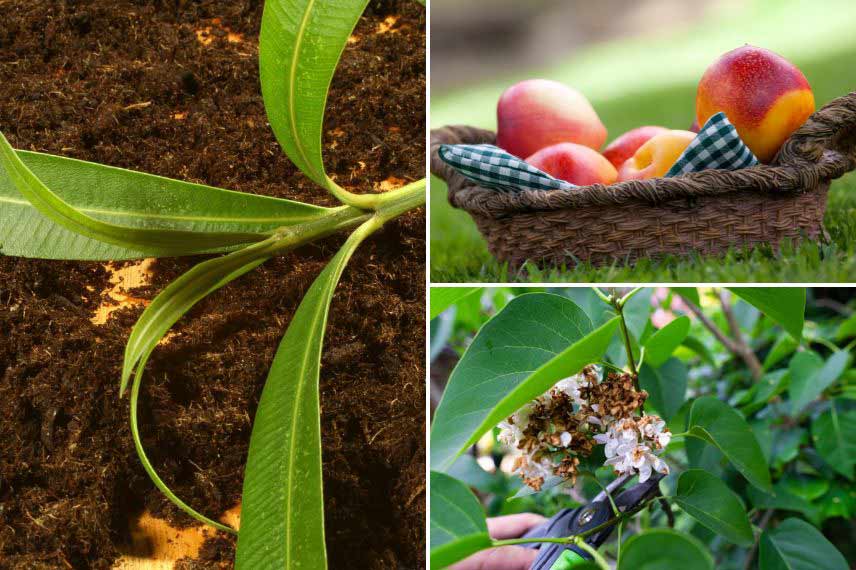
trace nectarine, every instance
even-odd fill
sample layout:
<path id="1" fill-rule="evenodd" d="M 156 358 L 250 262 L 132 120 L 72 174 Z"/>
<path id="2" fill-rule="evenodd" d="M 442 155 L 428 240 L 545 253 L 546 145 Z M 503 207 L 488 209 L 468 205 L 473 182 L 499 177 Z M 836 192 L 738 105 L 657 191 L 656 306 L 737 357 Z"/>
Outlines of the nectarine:
<path id="1" fill-rule="evenodd" d="M 536 79 L 520 82 L 510 87 L 502 95 L 497 106 L 497 145 L 513 155 L 523 158 L 531 155 L 541 149 L 562 142 L 576 143 L 598 150 L 606 140 L 607 132 L 590 103 L 579 91 L 555 81 Z"/>
<path id="2" fill-rule="evenodd" d="M 559 143 L 542 149 L 526 159 L 526 162 L 556 178 L 578 185 L 603 184 L 611 184 L 617 180 L 617 172 L 614 166 L 599 153 L 591 148 L 576 143 Z"/>
<path id="3" fill-rule="evenodd" d="M 672 130 L 655 136 L 642 145 L 633 156 L 624 163 L 618 171 L 618 181 L 624 181 L 638 179 L 646 179 L 664 176 L 675 163 L 689 144 L 697 135 L 691 131 Z"/>
<path id="4" fill-rule="evenodd" d="M 767 163 L 772 160 L 784 142 L 815 111 L 815 100 L 808 82 L 800 70 L 784 58 L 768 50 L 747 45 L 724 54 L 707 69 L 698 86 L 696 106 L 698 124 L 703 125 L 715 113 L 724 112 L 743 140 L 761 162 Z"/>
<path id="5" fill-rule="evenodd" d="M 651 138 L 657 135 L 669 131 L 666 128 L 657 126 L 643 126 L 624 133 L 607 146 L 602 154 L 608 160 L 617 168 L 621 167 L 627 159 L 633 156 L 640 147 Z"/>

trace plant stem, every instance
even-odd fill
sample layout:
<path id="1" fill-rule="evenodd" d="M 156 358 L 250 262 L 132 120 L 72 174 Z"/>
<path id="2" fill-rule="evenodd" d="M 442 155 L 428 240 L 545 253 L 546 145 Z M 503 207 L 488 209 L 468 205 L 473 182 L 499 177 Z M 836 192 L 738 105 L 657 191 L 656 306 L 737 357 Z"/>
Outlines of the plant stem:
<path id="1" fill-rule="evenodd" d="M 610 566 L 603 556 L 594 547 L 590 545 L 582 538 L 578 538 L 573 542 L 580 548 L 590 554 L 599 567 L 603 570 L 610 570 Z"/>
<path id="2" fill-rule="evenodd" d="M 644 288 L 642 287 L 636 287 L 629 292 L 620 299 L 618 300 L 618 304 L 623 308 L 628 301 L 639 292 Z"/>
<path id="3" fill-rule="evenodd" d="M 332 210 L 330 214 L 322 218 L 298 225 L 280 228 L 273 234 L 274 238 L 268 250 L 271 255 L 283 252 L 343 230 L 354 228 L 373 218 L 377 221 L 378 227 L 412 209 L 419 207 L 425 203 L 425 179 L 395 191 L 382 195 L 384 199 L 374 213 L 348 206 Z"/>
<path id="4" fill-rule="evenodd" d="M 769 509 L 765 511 L 759 524 L 760 531 L 756 537 L 751 548 L 748 552 L 745 561 L 744 569 L 748 570 L 752 569 L 752 565 L 761 535 L 768 524 L 774 513 L 774 509 Z"/>
<path id="5" fill-rule="evenodd" d="M 636 387 L 638 390 L 638 372 L 633 355 L 632 346 L 623 311 L 623 302 L 631 296 L 637 290 L 634 290 L 622 299 L 618 299 L 612 298 L 612 304 L 616 311 L 619 317 L 620 330 L 623 338 L 628 359 L 628 365 L 634 377 L 634 383 L 637 383 Z"/>
<path id="6" fill-rule="evenodd" d="M 599 298 L 605 303 L 609 305 L 613 305 L 612 297 L 606 294 L 597 287 L 593 287 L 592 289 Z"/>

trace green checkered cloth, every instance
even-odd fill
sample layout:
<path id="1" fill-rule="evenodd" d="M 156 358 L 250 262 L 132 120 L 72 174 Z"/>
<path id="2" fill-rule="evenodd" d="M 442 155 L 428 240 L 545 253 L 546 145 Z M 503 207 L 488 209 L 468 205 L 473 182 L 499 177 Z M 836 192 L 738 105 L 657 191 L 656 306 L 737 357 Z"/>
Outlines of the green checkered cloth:
<path id="1" fill-rule="evenodd" d="M 555 178 L 496 146 L 487 144 L 473 145 L 460 145 L 442 145 L 439 150 L 439 157 L 465 177 L 477 183 L 481 186 L 505 192 L 519 192 L 523 190 L 550 190 L 575 188 L 577 185 Z"/>
<path id="2" fill-rule="evenodd" d="M 514 193 L 526 190 L 544 190 L 573 189 L 577 185 L 555 178 L 496 146 L 487 144 L 473 145 L 440 145 L 439 157 L 462 175 L 484 187 L 504 192 Z M 668 172 L 666 178 L 709 169 L 735 170 L 759 164 L 757 159 L 740 138 L 736 130 L 723 113 L 718 113 L 709 119 L 699 133 Z"/>
<path id="3" fill-rule="evenodd" d="M 729 121 L 724 113 L 720 112 L 711 117 L 665 176 L 672 177 L 709 169 L 736 170 L 757 165 L 759 161 L 739 136 L 736 129 Z"/>

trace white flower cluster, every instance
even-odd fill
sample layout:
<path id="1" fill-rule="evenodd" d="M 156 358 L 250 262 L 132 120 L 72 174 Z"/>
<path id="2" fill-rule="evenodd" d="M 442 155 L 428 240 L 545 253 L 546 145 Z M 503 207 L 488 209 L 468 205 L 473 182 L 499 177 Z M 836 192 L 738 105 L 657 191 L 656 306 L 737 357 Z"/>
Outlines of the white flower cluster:
<path id="1" fill-rule="evenodd" d="M 529 420 L 529 415 L 537 403 L 549 405 L 556 394 L 563 393 L 570 397 L 575 404 L 581 405 L 585 403 L 580 394 L 580 388 L 588 385 L 589 381 L 584 372 L 580 374 L 561 380 L 550 390 L 534 401 L 521 408 L 507 420 L 499 422 L 500 432 L 497 439 L 510 448 L 520 452 L 514 463 L 514 469 L 527 481 L 543 481 L 552 476 L 556 463 L 548 456 L 543 455 L 542 450 L 536 446 L 526 450 L 520 450 L 519 444 L 524 438 L 523 432 L 527 427 Z M 551 438 L 551 446 L 558 451 L 564 448 L 568 448 L 573 440 L 573 435 L 566 430 Z"/>
<path id="2" fill-rule="evenodd" d="M 599 403 L 585 401 L 580 390 L 596 385 L 598 376 L 594 368 L 572 377 L 559 381 L 551 390 L 525 406 L 500 424 L 499 440 L 517 453 L 513 467 L 529 485 L 538 490 L 542 482 L 555 474 L 562 457 L 571 457 L 582 449 L 583 456 L 590 454 L 592 434 L 593 442 L 605 445 L 606 465 L 612 466 L 618 474 L 639 474 L 640 483 L 648 480 L 654 472 L 669 474 L 669 467 L 658 455 L 669 443 L 672 435 L 658 416 L 626 417 L 619 419 L 601 412 Z M 555 430 L 545 434 L 540 427 L 525 433 L 530 422 L 529 417 L 539 407 L 549 407 L 563 393 L 574 403 L 573 415 L 577 416 L 581 431 Z M 589 439 L 589 447 L 581 446 L 586 440 L 578 441 L 572 448 L 570 444 L 580 437 Z"/>
<path id="3" fill-rule="evenodd" d="M 640 482 L 646 482 L 654 471 L 665 475 L 669 473 L 669 466 L 654 453 L 663 450 L 668 444 L 671 438 L 671 433 L 665 426 L 665 422 L 656 416 L 644 416 L 640 418 L 629 418 L 612 423 L 606 432 L 594 436 L 595 441 L 605 445 L 606 465 L 611 465 L 618 474 L 632 474 L 638 472 Z"/>

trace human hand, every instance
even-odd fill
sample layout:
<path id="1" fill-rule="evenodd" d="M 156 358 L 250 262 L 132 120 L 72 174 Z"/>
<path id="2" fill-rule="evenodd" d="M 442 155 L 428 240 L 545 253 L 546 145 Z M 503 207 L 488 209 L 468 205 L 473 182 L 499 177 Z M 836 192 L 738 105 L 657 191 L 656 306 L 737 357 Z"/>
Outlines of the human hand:
<path id="1" fill-rule="evenodd" d="M 537 556 L 538 551 L 520 546 L 504 546 L 479 552 L 468 558 L 452 566 L 449 570 L 528 570 Z M 530 513 L 517 514 L 487 519 L 488 532 L 492 538 L 500 540 L 520 537 L 534 527 L 545 521 L 544 517 Z"/>

